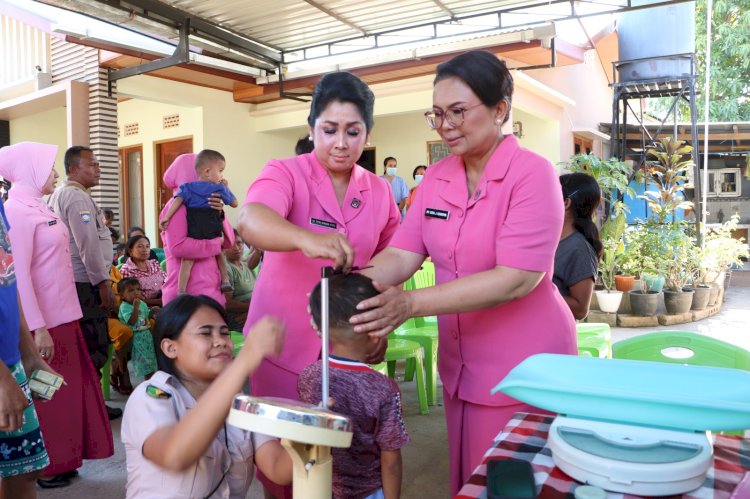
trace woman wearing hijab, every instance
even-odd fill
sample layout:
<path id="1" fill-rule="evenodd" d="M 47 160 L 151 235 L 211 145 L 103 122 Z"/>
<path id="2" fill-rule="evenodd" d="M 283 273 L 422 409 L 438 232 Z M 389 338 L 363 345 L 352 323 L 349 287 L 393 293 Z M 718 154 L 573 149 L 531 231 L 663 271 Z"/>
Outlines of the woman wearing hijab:
<path id="1" fill-rule="evenodd" d="M 102 459 L 112 456 L 114 451 L 111 428 L 101 392 L 99 377 L 90 358 L 78 321 L 82 315 L 75 288 L 69 249 L 69 232 L 59 217 L 49 209 L 41 196 L 53 193 L 58 175 L 53 168 L 58 146 L 29 142 L 23 142 L 0 149 L 0 176 L 13 182 L 5 209 L 9 221 L 18 289 L 27 322 L 41 356 L 66 380 L 51 400 L 36 405 L 42 432 L 51 462 L 37 483 L 45 489 L 68 485 L 85 459 Z"/>
<path id="2" fill-rule="evenodd" d="M 164 306 L 178 296 L 178 278 L 181 259 L 192 259 L 194 263 L 186 289 L 187 294 L 209 296 L 224 306 L 225 298 L 220 288 L 221 276 L 216 258 L 225 249 L 234 245 L 234 231 L 229 221 L 225 217 L 223 226 L 224 238 L 223 244 L 216 239 L 195 239 L 188 237 L 186 209 L 184 205 L 179 208 L 170 221 L 168 228 L 160 234 L 164 244 L 167 272 L 167 277 L 162 289 L 162 301 Z M 166 187 L 172 189 L 175 194 L 181 184 L 198 180 L 195 164 L 196 154 L 191 153 L 178 156 L 164 174 L 163 180 Z M 220 195 L 216 200 L 208 202 L 215 208 L 220 209 L 222 205 Z M 160 215 L 160 220 L 167 213 L 173 201 L 171 199 L 165 206 Z"/>

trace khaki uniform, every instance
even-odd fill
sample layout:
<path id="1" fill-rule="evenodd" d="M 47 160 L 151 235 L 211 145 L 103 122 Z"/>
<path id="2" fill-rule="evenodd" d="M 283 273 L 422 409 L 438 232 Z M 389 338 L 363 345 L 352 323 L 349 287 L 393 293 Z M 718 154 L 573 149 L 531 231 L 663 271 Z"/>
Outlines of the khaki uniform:
<path id="1" fill-rule="evenodd" d="M 113 255 L 113 247 L 109 230 L 104 223 L 103 213 L 85 188 L 79 183 L 68 180 L 54 192 L 49 201 L 50 208 L 57 213 L 69 230 L 69 246 L 76 288 L 83 316 L 79 322 L 93 363 L 97 370 L 101 369 L 107 361 L 109 341 L 107 320 L 110 313 L 101 308 L 101 299 L 96 285 L 104 281 L 109 282 Z"/>
<path id="2" fill-rule="evenodd" d="M 121 437 L 126 450 L 127 482 L 126 498 L 150 499 L 205 498 L 213 491 L 212 498 L 245 498 L 253 477 L 254 450 L 274 438 L 248 432 L 227 424 L 221 429 L 197 463 L 179 473 L 161 468 L 143 456 L 142 449 L 146 440 L 159 428 L 176 424 L 197 402 L 177 378 L 158 370 L 151 379 L 140 384 L 129 397 L 122 420 Z"/>

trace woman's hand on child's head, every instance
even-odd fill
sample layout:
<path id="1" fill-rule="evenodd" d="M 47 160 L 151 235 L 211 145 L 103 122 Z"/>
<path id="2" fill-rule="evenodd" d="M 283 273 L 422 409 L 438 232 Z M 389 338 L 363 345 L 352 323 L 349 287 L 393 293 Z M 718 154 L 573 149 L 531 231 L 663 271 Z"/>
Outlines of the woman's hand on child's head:
<path id="1" fill-rule="evenodd" d="M 247 350 L 249 355 L 256 355 L 261 358 L 279 355 L 282 349 L 285 333 L 285 326 L 278 320 L 269 316 L 265 316 L 255 323 L 249 332 L 244 346 L 240 355 Z"/>

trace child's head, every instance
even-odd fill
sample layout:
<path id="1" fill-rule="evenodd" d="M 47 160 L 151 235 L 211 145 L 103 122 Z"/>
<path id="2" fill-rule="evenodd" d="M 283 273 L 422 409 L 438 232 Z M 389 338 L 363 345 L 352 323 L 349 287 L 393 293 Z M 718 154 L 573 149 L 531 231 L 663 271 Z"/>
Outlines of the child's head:
<path id="1" fill-rule="evenodd" d="M 135 278 L 122 278 L 117 284 L 117 290 L 122 300 L 128 303 L 133 303 L 135 299 L 141 297 L 141 287 L 139 281 Z"/>
<path id="2" fill-rule="evenodd" d="M 566 209 L 574 220 L 575 229 L 583 234 L 600 257 L 602 248 L 599 236 L 598 230 L 592 220 L 594 214 L 600 202 L 601 196 L 601 190 L 596 180 L 590 175 L 583 173 L 568 173 L 559 177 Z"/>
<path id="3" fill-rule="evenodd" d="M 225 166 L 225 159 L 223 155 L 217 151 L 208 149 L 204 149 L 197 154 L 195 162 L 196 171 L 200 180 L 207 181 L 214 183 L 221 183 L 223 180 L 223 173 Z"/>
<path id="4" fill-rule="evenodd" d="M 180 295 L 161 310 L 152 331 L 158 369 L 181 379 L 187 377 L 212 381 L 231 362 L 233 349 L 228 327 L 226 314 L 222 306 L 212 298 L 205 296 Z"/>
<path id="5" fill-rule="evenodd" d="M 104 209 L 103 212 L 104 219 L 105 223 L 105 225 L 109 226 L 113 223 L 114 219 L 114 211 L 111 209 Z"/>
<path id="6" fill-rule="evenodd" d="M 351 317 L 359 313 L 356 307 L 359 302 L 378 295 L 379 293 L 374 287 L 370 278 L 358 273 L 338 274 L 328 278 L 329 296 L 329 337 L 331 344 L 343 343 L 367 345 L 371 343 L 368 335 L 353 332 L 353 326 L 349 321 Z M 320 307 L 321 303 L 321 287 L 319 282 L 310 295 L 309 303 L 313 319 L 317 327 L 321 327 Z"/>

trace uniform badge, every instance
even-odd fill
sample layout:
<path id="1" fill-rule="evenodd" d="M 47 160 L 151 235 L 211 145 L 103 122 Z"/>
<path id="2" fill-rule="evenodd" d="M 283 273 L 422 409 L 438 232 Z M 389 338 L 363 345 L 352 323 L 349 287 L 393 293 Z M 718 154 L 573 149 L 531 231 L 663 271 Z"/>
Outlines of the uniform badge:
<path id="1" fill-rule="evenodd" d="M 85 224 L 86 224 L 90 223 L 91 219 L 91 213 L 88 211 L 81 211 L 80 214 L 81 221 Z"/>
<path id="2" fill-rule="evenodd" d="M 158 399 L 168 399 L 172 397 L 171 394 L 153 385 L 147 385 L 146 392 L 150 397 Z"/>
<path id="3" fill-rule="evenodd" d="M 351 202 L 351 207 L 355 209 L 356 209 L 360 206 L 361 202 L 359 199 L 355 198 L 353 198 Z"/>

